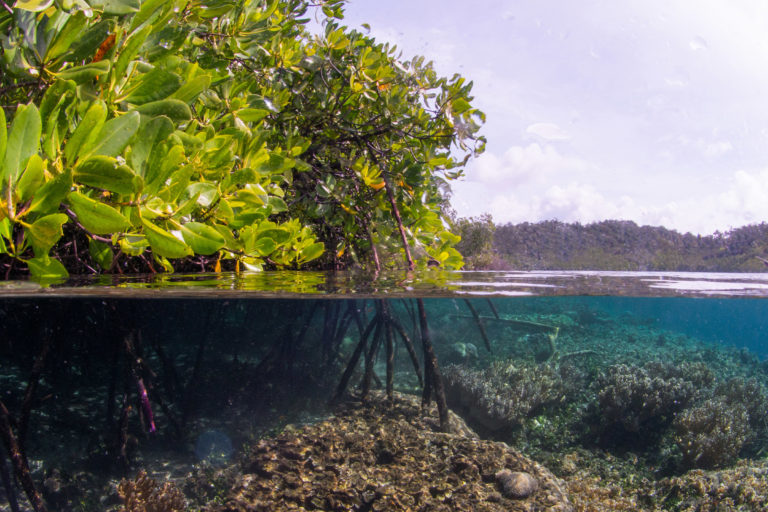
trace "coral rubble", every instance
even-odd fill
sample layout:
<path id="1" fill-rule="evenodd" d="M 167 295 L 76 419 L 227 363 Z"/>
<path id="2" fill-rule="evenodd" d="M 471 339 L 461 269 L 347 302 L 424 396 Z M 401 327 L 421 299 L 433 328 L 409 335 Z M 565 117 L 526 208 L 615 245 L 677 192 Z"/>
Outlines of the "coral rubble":
<path id="1" fill-rule="evenodd" d="M 289 430 L 272 439 L 261 441 L 251 449 L 244 467 L 244 477 L 233 488 L 225 504 L 208 506 L 206 512 L 228 512 L 314 509 L 319 510 L 422 510 L 531 511 L 535 510 L 572 511 L 572 506 L 563 491 L 561 482 L 542 466 L 523 456 L 503 443 L 478 440 L 454 415 L 452 422 L 462 434 L 438 432 L 433 420 L 423 417 L 417 397 L 398 395 L 391 407 L 382 396 L 376 394 L 368 404 L 350 404 L 332 419 L 296 430 Z M 513 481 L 516 473 L 527 475 Z"/>

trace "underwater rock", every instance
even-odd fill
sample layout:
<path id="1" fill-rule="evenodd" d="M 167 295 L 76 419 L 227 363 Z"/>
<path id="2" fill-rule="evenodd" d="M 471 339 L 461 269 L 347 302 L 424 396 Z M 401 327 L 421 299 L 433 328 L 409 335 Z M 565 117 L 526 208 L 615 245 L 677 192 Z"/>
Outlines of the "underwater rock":
<path id="1" fill-rule="evenodd" d="M 337 510 L 432 510 L 437 511 L 470 510 L 520 512 L 534 510 L 569 512 L 574 510 L 562 488 L 561 482 L 542 466 L 530 460 L 503 443 L 479 440 L 474 436 L 439 432 L 434 407 L 430 408 L 428 418 L 421 411 L 419 397 L 397 394 L 391 407 L 383 393 L 374 393 L 365 405 L 353 402 L 344 405 L 332 419 L 281 434 L 275 438 L 262 440 L 252 448 L 243 467 L 245 474 L 232 489 L 224 504 L 208 505 L 205 512 L 266 511 L 301 509 Z M 537 482 L 538 492 L 529 491 L 527 500 L 512 499 L 498 492 L 496 474 L 505 469 L 513 473 L 524 473 Z M 466 433 L 472 433 L 457 416 L 452 415 L 451 421 Z"/>
<path id="2" fill-rule="evenodd" d="M 525 499 L 532 495 L 538 488 L 538 482 L 534 477 L 527 473 L 518 471 L 513 472 L 508 469 L 499 470 L 495 475 L 496 481 L 500 486 L 505 497 L 517 499 Z"/>

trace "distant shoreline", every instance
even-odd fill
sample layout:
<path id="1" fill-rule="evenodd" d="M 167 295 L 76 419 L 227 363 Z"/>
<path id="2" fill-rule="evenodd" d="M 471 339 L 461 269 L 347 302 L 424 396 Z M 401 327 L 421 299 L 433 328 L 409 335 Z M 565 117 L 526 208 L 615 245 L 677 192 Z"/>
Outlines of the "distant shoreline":
<path id="1" fill-rule="evenodd" d="M 482 269 L 561 270 L 687 271 L 718 272 L 768 272 L 768 223 L 753 224 L 709 235 L 683 234 L 675 230 L 652 226 L 639 226 L 633 221 L 609 220 L 587 224 L 547 221 L 529 223 L 494 225 L 488 215 L 479 218 L 459 219 L 456 223 L 456 231 L 463 239 L 458 248 L 466 258 L 468 268 Z M 487 243 L 477 243 L 481 239 Z"/>

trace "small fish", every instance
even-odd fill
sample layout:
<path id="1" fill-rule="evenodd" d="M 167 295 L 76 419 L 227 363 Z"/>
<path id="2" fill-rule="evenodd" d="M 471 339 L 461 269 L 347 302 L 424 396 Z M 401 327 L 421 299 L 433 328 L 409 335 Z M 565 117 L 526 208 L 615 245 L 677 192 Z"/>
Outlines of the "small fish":
<path id="1" fill-rule="evenodd" d="M 138 377 L 137 384 L 143 413 L 149 425 L 149 432 L 152 433 L 156 431 L 156 427 L 147 391 L 142 379 Z"/>

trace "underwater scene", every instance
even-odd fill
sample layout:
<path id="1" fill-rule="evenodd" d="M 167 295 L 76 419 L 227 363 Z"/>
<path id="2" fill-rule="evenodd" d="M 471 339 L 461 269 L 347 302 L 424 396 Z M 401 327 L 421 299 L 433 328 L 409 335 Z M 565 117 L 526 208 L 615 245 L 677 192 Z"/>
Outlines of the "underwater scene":
<path id="1" fill-rule="evenodd" d="M 634 276 L 611 273 L 483 275 L 466 273 L 429 286 L 395 279 L 383 289 L 356 294 L 328 278 L 267 294 L 236 287 L 165 294 L 149 282 L 126 288 L 37 288 L 27 283 L 7 284 L 0 294 L 0 511 L 280 511 L 285 510 L 502 511 L 768 511 L 768 285 L 762 276 Z"/>

